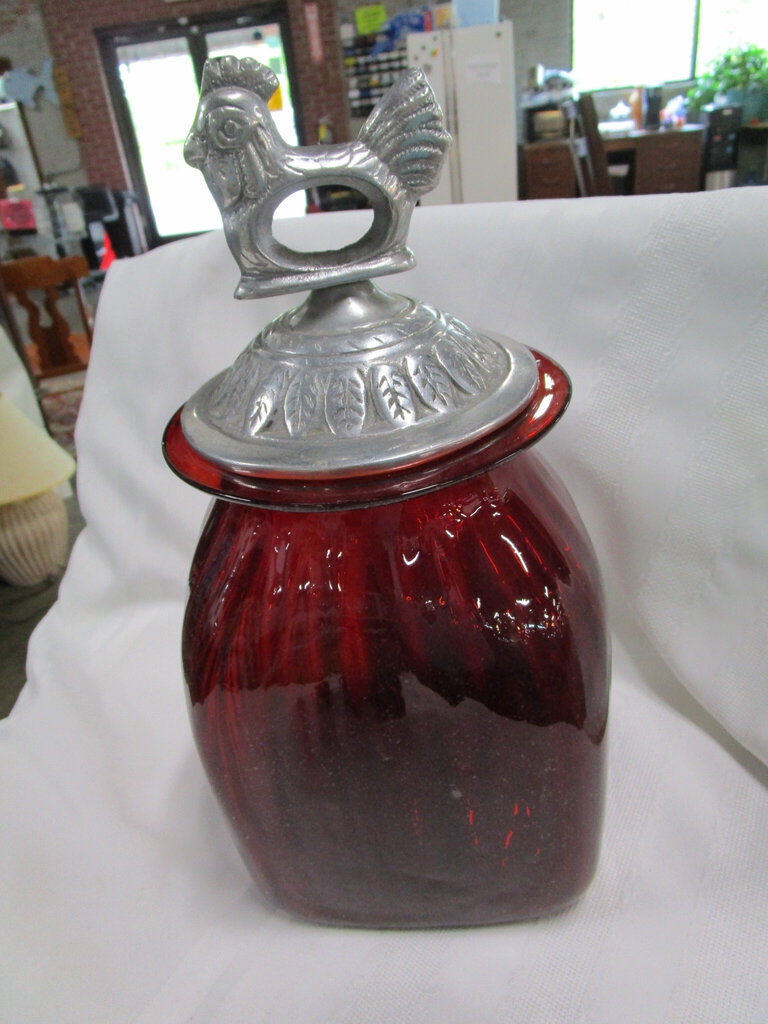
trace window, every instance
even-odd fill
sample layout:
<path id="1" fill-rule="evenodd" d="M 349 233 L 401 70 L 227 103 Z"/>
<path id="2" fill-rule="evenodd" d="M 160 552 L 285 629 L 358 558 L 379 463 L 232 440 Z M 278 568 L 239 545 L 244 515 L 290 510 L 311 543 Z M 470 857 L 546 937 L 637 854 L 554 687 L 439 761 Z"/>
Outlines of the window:
<path id="1" fill-rule="evenodd" d="M 752 44 L 768 50 L 768 4 L 763 0 L 699 0 L 699 26 L 695 70 L 695 76 L 702 74 L 711 62 L 733 47 Z"/>
<path id="2" fill-rule="evenodd" d="M 638 85 L 652 85 L 668 81 L 686 81 L 703 72 L 708 63 L 733 46 L 750 43 L 768 48 L 768 5 L 765 0 L 573 0 L 573 70 L 579 89 L 617 88 Z"/>

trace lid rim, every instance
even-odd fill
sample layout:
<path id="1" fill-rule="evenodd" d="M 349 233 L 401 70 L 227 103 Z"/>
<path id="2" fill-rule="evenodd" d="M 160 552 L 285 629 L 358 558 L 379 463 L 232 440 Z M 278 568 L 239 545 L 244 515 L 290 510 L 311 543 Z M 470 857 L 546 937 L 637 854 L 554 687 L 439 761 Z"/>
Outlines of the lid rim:
<path id="1" fill-rule="evenodd" d="M 383 421 L 377 430 L 364 432 L 361 425 L 356 433 L 348 436 L 333 435 L 329 425 L 320 436 L 258 435 L 242 437 L 232 436 L 210 419 L 209 411 L 214 406 L 217 389 L 228 372 L 224 371 L 202 386 L 183 407 L 182 425 L 187 441 L 201 456 L 234 473 L 284 479 L 293 474 L 300 478 L 317 479 L 360 477 L 408 468 L 460 450 L 515 419 L 526 407 L 536 391 L 538 374 L 535 359 L 528 348 L 504 336 L 486 331 L 477 331 L 479 337 L 496 345 L 506 360 L 506 367 L 493 392 L 479 395 L 476 401 L 463 407 L 425 408 L 421 416 L 399 426 Z M 379 360 L 370 361 L 366 369 L 375 373 L 380 365 L 388 373 L 396 364 L 390 347 Z"/>
<path id="2" fill-rule="evenodd" d="M 234 473 L 209 461 L 188 443 L 181 426 L 181 409 L 171 418 L 163 438 L 163 455 L 173 472 L 187 483 L 219 499 L 255 506 L 305 512 L 342 510 L 396 502 L 424 495 L 479 474 L 527 449 L 537 442 L 559 421 L 571 399 L 571 383 L 567 374 L 558 364 L 536 351 L 531 351 L 537 367 L 538 383 L 533 398 L 515 418 L 463 448 L 448 454 L 442 453 L 426 463 L 401 470 L 350 478 L 299 479 L 287 477 L 263 477 Z"/>

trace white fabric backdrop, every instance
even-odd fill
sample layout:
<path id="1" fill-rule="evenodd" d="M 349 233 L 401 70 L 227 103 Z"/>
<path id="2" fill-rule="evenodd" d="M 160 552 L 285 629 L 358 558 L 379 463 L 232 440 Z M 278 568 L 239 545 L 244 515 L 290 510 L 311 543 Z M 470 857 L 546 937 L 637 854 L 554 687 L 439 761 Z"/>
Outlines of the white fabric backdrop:
<path id="1" fill-rule="evenodd" d="M 745 189 L 690 195 L 417 209 L 410 241 L 420 266 L 380 284 L 435 303 L 474 324 L 514 336 L 560 360 L 574 380 L 573 405 L 540 447 L 567 482 L 595 541 L 606 574 L 615 645 L 606 831 L 599 875 L 579 906 L 547 921 L 486 929 L 388 932 L 323 928 L 291 920 L 262 903 L 235 851 L 197 760 L 186 716 L 179 653 L 185 578 L 208 499 L 176 479 L 161 461 L 160 438 L 169 416 L 205 380 L 231 361 L 263 324 L 297 297 L 236 303 L 231 297 L 238 275 L 219 232 L 115 264 L 104 287 L 78 435 L 78 489 L 86 522 L 55 606 L 32 638 L 26 687 L 11 717 L 0 725 L 2 840 L 3 1017 L 14 1024 L 348 1024 L 499 1024 L 749 1024 L 768 1021 L 767 760 L 768 438 L 768 206 L 764 189 Z M 322 248 L 357 214 L 317 216 L 285 229 Z"/>
<path id="2" fill-rule="evenodd" d="M 13 346 L 5 330 L 0 325 L 0 392 L 8 398 L 29 418 L 39 426 L 43 426 L 43 420 L 30 379 L 19 356 Z"/>

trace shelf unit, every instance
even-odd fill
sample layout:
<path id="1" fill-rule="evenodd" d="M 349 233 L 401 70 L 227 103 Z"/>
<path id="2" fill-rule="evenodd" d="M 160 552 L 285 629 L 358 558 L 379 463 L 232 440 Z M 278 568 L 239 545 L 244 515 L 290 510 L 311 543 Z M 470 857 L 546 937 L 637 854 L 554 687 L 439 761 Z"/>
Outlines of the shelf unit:
<path id="1" fill-rule="evenodd" d="M 344 49 L 344 63 L 350 112 L 351 118 L 362 119 L 367 117 L 386 91 L 408 67 L 406 49 L 399 49 L 386 53 L 372 55 L 371 51 L 378 37 L 374 36 L 356 36 Z"/>

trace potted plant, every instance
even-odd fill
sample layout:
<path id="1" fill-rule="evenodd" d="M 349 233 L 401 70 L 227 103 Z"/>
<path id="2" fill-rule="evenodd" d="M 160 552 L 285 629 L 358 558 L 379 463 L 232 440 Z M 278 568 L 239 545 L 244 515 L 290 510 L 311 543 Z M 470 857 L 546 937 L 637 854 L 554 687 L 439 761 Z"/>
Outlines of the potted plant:
<path id="1" fill-rule="evenodd" d="M 768 54 L 765 49 L 752 45 L 729 49 L 719 58 L 712 63 L 706 73 L 698 78 L 687 94 L 689 109 L 698 111 L 717 100 L 742 107 L 742 118 L 744 123 L 768 118 Z"/>

